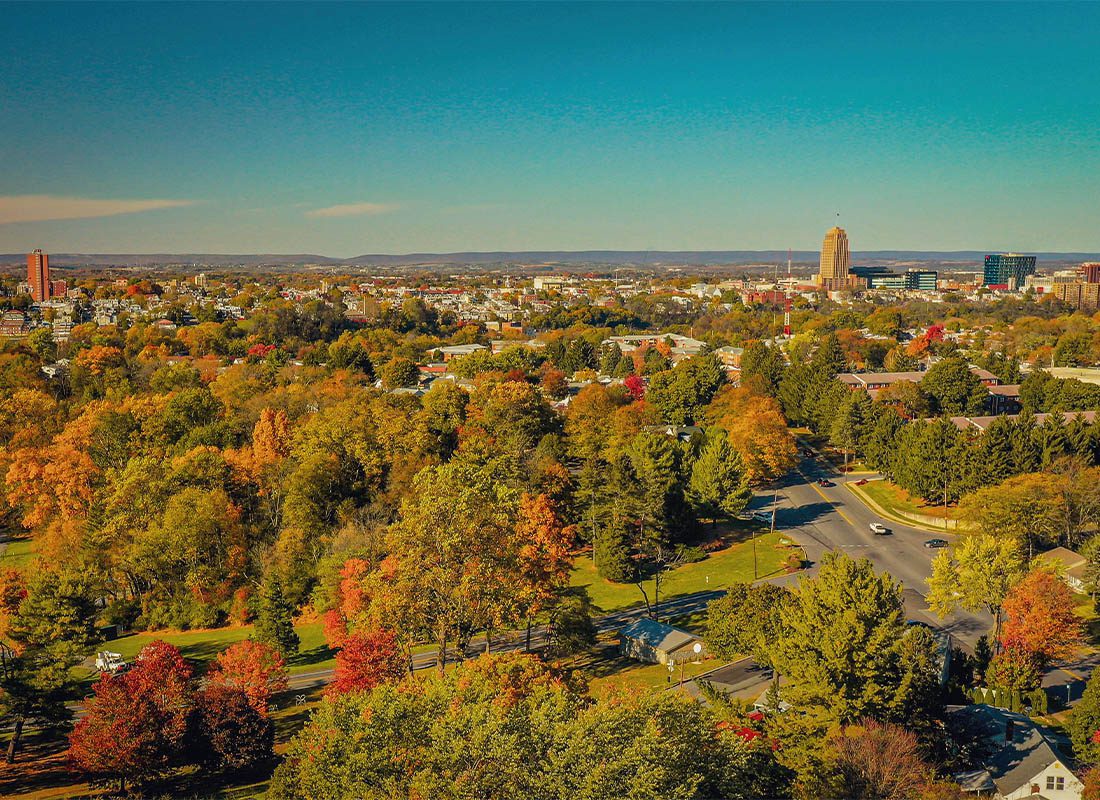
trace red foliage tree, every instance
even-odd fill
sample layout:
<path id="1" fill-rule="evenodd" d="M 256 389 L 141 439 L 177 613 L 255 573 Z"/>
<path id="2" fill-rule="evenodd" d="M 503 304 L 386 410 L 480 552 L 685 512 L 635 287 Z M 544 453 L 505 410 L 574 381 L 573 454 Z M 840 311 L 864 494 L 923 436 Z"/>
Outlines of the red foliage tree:
<path id="1" fill-rule="evenodd" d="M 194 702 L 191 669 L 176 647 L 157 640 L 141 650 L 131 671 L 118 676 L 104 676 L 93 687 L 95 698 L 87 705 L 87 714 L 76 726 L 70 736 L 69 761 L 74 768 L 95 780 L 118 780 L 124 790 L 127 779 L 141 782 L 162 773 L 172 765 L 183 751 Z"/>
<path id="2" fill-rule="evenodd" d="M 149 699 L 157 709 L 159 725 L 168 750 L 178 751 L 183 746 L 194 701 L 194 692 L 192 684 L 193 670 L 183 657 L 179 649 L 161 640 L 157 640 L 144 647 L 138 654 L 135 665 L 126 675 L 132 691 Z"/>
<path id="3" fill-rule="evenodd" d="M 288 685 L 286 664 L 281 655 L 273 648 L 265 643 L 249 640 L 245 640 L 236 643 L 219 654 L 208 677 L 208 685 L 237 690 L 244 693 L 252 707 L 259 713 L 266 716 L 269 703 L 273 695 L 286 690 Z"/>
<path id="4" fill-rule="evenodd" d="M 273 758 L 274 727 L 265 710 L 258 710 L 244 691 L 222 684 L 209 683 L 198 697 L 198 726 L 203 748 L 202 759 L 209 765 L 225 769 L 241 769 Z"/>
<path id="5" fill-rule="evenodd" d="M 104 676 L 93 687 L 94 697 L 87 707 L 87 714 L 76 725 L 69 737 L 68 759 L 71 767 L 95 781 L 117 780 L 121 791 L 125 791 L 127 780 L 140 783 L 159 774 L 169 765 L 172 755 L 159 730 L 159 710 L 148 695 L 134 691 L 134 672 L 115 676 Z"/>
<path id="6" fill-rule="evenodd" d="M 1043 665 L 1069 655 L 1082 643 L 1083 631 L 1082 619 L 1075 614 L 1075 602 L 1070 589 L 1055 575 L 1047 569 L 1034 569 L 1008 592 L 1003 604 L 1006 620 L 1003 626 L 1001 640 L 1006 649 L 1019 648 L 1035 655 Z"/>
<path id="7" fill-rule="evenodd" d="M 642 399 L 644 396 L 646 388 L 645 381 L 639 375 L 629 375 L 624 380 L 623 384 L 629 393 L 632 400 L 635 401 Z"/>
<path id="8" fill-rule="evenodd" d="M 383 683 L 401 680 L 407 669 L 407 662 L 394 633 L 388 630 L 353 632 L 347 636 L 341 649 L 337 654 L 334 678 L 326 693 L 336 695 L 357 691 L 368 690 Z"/>

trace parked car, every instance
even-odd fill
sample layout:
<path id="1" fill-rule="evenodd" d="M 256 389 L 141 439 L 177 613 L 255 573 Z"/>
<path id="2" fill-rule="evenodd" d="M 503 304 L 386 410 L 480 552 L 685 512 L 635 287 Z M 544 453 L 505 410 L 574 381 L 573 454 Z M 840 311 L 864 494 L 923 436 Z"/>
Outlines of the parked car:
<path id="1" fill-rule="evenodd" d="M 818 481 L 819 486 L 827 488 L 835 486 L 835 485 L 832 481 L 823 478 Z"/>
<path id="2" fill-rule="evenodd" d="M 872 533 L 876 535 L 888 535 L 892 532 L 883 525 L 879 523 L 870 523 L 869 527 Z"/>
<path id="3" fill-rule="evenodd" d="M 768 511 L 757 511 L 752 514 L 753 519 L 759 522 L 770 524 L 772 520 L 772 512 Z"/>
<path id="4" fill-rule="evenodd" d="M 858 480 L 856 483 L 857 486 L 863 486 L 867 484 L 868 480 L 865 478 Z"/>
<path id="5" fill-rule="evenodd" d="M 924 546 L 930 549 L 939 549 L 947 547 L 949 543 L 945 540 L 940 538 L 934 538 L 929 540 L 925 541 Z"/>

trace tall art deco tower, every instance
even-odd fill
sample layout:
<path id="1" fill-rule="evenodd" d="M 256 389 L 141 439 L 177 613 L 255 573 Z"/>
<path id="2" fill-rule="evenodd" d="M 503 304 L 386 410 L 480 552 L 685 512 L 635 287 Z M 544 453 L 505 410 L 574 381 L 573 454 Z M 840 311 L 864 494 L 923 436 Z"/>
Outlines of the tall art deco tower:
<path id="1" fill-rule="evenodd" d="M 827 233 L 824 239 L 821 253 L 818 285 L 830 287 L 846 284 L 849 277 L 849 249 L 848 240 L 845 230 L 839 227 L 833 227 Z"/>

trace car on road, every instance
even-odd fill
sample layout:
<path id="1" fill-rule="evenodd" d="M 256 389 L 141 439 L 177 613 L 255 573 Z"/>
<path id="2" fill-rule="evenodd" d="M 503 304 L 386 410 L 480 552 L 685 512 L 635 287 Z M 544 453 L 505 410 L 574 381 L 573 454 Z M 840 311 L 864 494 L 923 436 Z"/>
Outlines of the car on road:
<path id="1" fill-rule="evenodd" d="M 823 478 L 817 481 L 819 486 L 827 488 L 835 486 L 835 485 L 832 481 Z"/>
<path id="2" fill-rule="evenodd" d="M 947 547 L 949 543 L 945 540 L 941 538 L 934 538 L 924 542 L 924 546 L 929 549 L 939 549 Z"/>
<path id="3" fill-rule="evenodd" d="M 863 486 L 867 484 L 868 480 L 865 478 L 858 480 L 856 483 L 857 486 Z"/>
<path id="4" fill-rule="evenodd" d="M 870 523 L 869 527 L 872 533 L 876 535 L 888 535 L 891 533 L 890 529 L 879 523 Z"/>
<path id="5" fill-rule="evenodd" d="M 770 524 L 772 520 L 772 512 L 766 511 L 757 511 L 752 513 L 752 519 L 759 522 Z"/>

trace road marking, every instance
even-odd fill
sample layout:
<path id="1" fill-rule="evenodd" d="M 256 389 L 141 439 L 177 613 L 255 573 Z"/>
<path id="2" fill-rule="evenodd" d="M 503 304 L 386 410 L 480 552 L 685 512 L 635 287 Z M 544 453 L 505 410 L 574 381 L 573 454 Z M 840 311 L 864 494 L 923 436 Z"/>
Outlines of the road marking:
<path id="1" fill-rule="evenodd" d="M 1083 681 L 1087 679 L 1071 670 L 1064 667 L 1058 667 L 1058 670 L 1068 675 L 1074 680 Z"/>
<path id="2" fill-rule="evenodd" d="M 822 492 L 820 487 L 816 483 L 807 478 L 801 470 L 796 470 L 819 495 L 834 508 L 835 511 L 851 526 L 858 529 L 854 522 L 840 509 L 838 505 Z"/>

